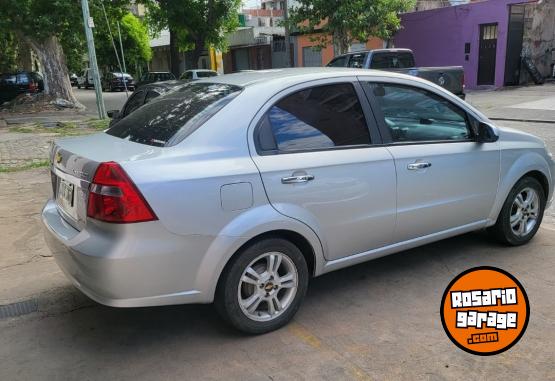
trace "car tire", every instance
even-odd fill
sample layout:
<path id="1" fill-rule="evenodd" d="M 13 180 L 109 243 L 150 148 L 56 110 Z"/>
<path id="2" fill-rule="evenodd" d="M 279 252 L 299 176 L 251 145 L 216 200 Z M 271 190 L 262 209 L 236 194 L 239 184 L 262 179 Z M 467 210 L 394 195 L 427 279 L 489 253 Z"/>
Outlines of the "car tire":
<path id="1" fill-rule="evenodd" d="M 233 257 L 225 268 L 219 280 L 215 298 L 215 306 L 220 315 L 230 324 L 240 331 L 251 334 L 263 334 L 277 329 L 287 324 L 293 317 L 299 308 L 306 293 L 309 276 L 306 260 L 298 247 L 288 240 L 277 238 L 267 238 L 256 242 L 244 248 Z"/>
<path id="2" fill-rule="evenodd" d="M 488 229 L 488 232 L 501 243 L 512 246 L 519 246 L 527 243 L 534 237 L 538 230 L 542 221 L 546 204 L 546 198 L 544 190 L 539 181 L 532 177 L 524 177 L 513 187 L 504 203 L 495 225 Z"/>
<path id="3" fill-rule="evenodd" d="M 77 88 L 80 89 L 81 89 L 81 85 L 79 84 L 77 84 Z"/>

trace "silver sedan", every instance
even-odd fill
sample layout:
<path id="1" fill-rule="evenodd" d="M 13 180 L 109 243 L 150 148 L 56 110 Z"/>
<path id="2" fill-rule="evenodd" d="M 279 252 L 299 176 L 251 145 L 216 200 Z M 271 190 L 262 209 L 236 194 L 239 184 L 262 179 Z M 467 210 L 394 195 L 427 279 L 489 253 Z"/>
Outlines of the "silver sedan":
<path id="1" fill-rule="evenodd" d="M 187 83 L 150 102 L 124 118 L 102 134 L 58 140 L 51 151 L 53 195 L 42 212 L 47 241 L 61 269 L 83 293 L 102 304 L 123 307 L 215 302 L 216 308 L 229 323 L 245 332 L 264 333 L 284 325 L 295 315 L 305 295 L 310 277 L 474 230 L 487 229 L 504 245 L 522 245 L 534 237 L 553 195 L 555 162 L 540 139 L 522 132 L 495 127 L 481 112 L 432 83 L 395 73 L 346 69 L 308 68 L 238 73 Z"/>

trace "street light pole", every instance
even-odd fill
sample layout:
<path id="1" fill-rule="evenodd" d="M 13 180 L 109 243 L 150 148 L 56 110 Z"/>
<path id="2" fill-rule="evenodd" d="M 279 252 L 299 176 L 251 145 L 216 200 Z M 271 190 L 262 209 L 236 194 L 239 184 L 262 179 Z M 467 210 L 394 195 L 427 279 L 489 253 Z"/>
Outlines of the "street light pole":
<path id="1" fill-rule="evenodd" d="M 93 81 L 96 94 L 96 99 L 98 114 L 100 119 L 105 119 L 107 116 L 104 102 L 102 94 L 102 89 L 96 56 L 94 41 L 92 30 L 94 26 L 93 20 L 90 15 L 88 0 L 81 0 L 85 31 L 88 49 L 90 70 L 92 70 Z"/>
<path id="2" fill-rule="evenodd" d="M 120 24 L 118 20 L 117 25 L 119 37 L 119 41 L 121 53 L 122 59 L 123 69 L 124 73 L 127 73 L 125 59 L 124 55 L 124 51 L 122 43 L 122 39 L 121 35 Z"/>

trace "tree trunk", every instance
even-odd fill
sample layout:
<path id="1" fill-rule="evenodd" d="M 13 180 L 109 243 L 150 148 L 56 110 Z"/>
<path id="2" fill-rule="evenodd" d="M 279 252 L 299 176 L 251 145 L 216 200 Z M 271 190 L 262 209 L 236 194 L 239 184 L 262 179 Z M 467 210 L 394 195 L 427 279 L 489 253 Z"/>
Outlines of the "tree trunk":
<path id="1" fill-rule="evenodd" d="M 178 43 L 178 38 L 177 34 L 174 30 L 170 29 L 170 70 L 173 75 L 177 78 L 179 78 L 181 74 L 180 69 L 180 57 Z"/>
<path id="2" fill-rule="evenodd" d="M 194 69 L 198 69 L 198 62 L 200 57 L 201 57 L 204 50 L 204 41 L 197 39 L 195 42 L 195 48 L 192 50 L 190 55 L 191 59 L 191 68 Z"/>
<path id="3" fill-rule="evenodd" d="M 32 38 L 24 38 L 36 54 L 42 67 L 44 82 L 44 93 L 55 99 L 62 99 L 67 101 L 78 107 L 83 107 L 77 100 L 73 94 L 63 49 L 57 37 L 55 36 L 50 36 L 40 43 Z"/>

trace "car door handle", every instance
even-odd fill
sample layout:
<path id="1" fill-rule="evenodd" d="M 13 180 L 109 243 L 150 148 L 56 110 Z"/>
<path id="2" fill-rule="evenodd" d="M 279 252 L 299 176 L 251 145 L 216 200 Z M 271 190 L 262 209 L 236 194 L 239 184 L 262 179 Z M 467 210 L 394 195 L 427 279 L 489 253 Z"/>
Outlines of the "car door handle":
<path id="1" fill-rule="evenodd" d="M 314 180 L 315 177 L 312 175 L 300 175 L 296 176 L 284 177 L 280 181 L 284 184 L 291 184 L 306 183 L 306 182 Z"/>
<path id="2" fill-rule="evenodd" d="M 408 164 L 407 169 L 410 170 L 419 170 L 429 168 L 433 165 L 432 164 L 428 162 L 416 162 L 418 163 L 414 163 Z"/>

